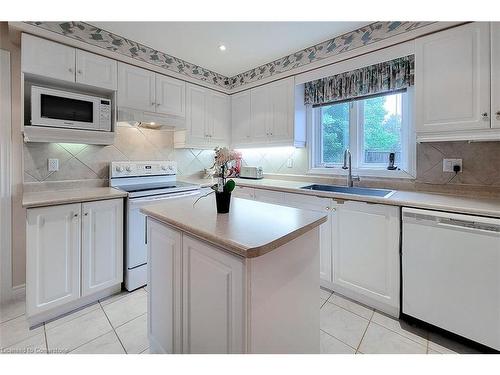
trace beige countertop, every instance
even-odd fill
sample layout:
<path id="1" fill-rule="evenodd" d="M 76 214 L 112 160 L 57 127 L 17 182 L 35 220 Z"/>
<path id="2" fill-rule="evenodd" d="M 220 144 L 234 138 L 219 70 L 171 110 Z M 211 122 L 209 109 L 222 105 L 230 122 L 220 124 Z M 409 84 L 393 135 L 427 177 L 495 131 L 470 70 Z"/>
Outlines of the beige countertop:
<path id="1" fill-rule="evenodd" d="M 70 189 L 47 191 L 27 192 L 23 194 L 23 199 L 22 204 L 24 208 L 40 207 L 81 202 L 101 200 L 125 197 L 128 196 L 126 192 L 116 189 L 108 187 L 92 187 L 94 188 L 76 189 Z"/>
<path id="2" fill-rule="evenodd" d="M 250 187 L 310 195 L 345 200 L 351 200 L 391 205 L 429 209 L 493 217 L 500 217 L 500 199 L 490 198 L 477 198 L 446 194 L 431 193 L 419 191 L 402 191 L 395 190 L 395 193 L 387 198 L 366 196 L 361 195 L 314 191 L 299 189 L 315 182 L 311 182 L 271 179 L 252 180 L 236 178 L 235 181 L 238 186 Z M 195 182 L 203 186 L 210 186 L 214 182 L 210 179 L 185 178 L 184 181 Z"/>
<path id="3" fill-rule="evenodd" d="M 146 207 L 140 210 L 147 215 L 161 222 L 165 223 L 191 235 L 213 244 L 233 253 L 248 258 L 257 257 L 273 250 L 291 241 L 325 222 L 328 218 L 325 214 L 233 197 L 231 201 L 230 212 L 226 214 L 216 214 L 215 196 L 213 194 L 205 198 L 201 198 L 193 207 L 196 197 L 189 197 L 166 201 Z"/>

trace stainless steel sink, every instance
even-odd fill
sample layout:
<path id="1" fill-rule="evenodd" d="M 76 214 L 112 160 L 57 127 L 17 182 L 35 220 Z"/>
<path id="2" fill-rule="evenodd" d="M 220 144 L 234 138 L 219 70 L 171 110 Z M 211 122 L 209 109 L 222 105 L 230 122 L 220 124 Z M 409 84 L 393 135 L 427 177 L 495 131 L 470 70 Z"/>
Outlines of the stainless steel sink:
<path id="1" fill-rule="evenodd" d="M 334 192 L 346 194 L 361 195 L 379 197 L 387 198 L 395 192 L 391 190 L 370 188 L 354 187 L 341 186 L 331 185 L 313 184 L 306 186 L 300 187 L 301 189 L 317 191 Z"/>

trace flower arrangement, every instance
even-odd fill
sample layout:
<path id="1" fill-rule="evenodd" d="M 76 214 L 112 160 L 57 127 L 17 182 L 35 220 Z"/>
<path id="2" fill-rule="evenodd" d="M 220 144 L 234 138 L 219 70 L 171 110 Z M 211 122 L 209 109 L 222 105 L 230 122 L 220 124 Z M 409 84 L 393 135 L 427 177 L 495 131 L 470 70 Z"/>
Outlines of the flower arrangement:
<path id="1" fill-rule="evenodd" d="M 233 168 L 230 167 L 230 164 L 240 159 L 241 157 L 239 153 L 233 150 L 231 150 L 225 147 L 215 147 L 214 164 L 212 168 L 216 169 L 215 170 L 215 174 L 217 177 L 217 184 L 212 185 L 212 189 L 216 192 L 221 193 L 230 193 L 234 190 L 235 186 L 235 182 L 231 179 L 227 180 L 227 177 L 233 174 Z"/>

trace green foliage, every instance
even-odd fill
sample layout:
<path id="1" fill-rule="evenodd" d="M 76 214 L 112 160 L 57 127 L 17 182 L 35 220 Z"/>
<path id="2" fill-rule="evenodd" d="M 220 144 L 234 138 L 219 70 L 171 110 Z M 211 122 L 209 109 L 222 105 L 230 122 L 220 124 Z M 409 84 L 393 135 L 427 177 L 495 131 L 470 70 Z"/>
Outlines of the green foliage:
<path id="1" fill-rule="evenodd" d="M 365 150 L 374 151 L 391 152 L 395 152 L 401 149 L 400 135 L 401 115 L 389 115 L 384 106 L 386 98 L 382 96 L 364 100 L 364 134 Z M 343 160 L 343 153 L 349 144 L 349 103 L 342 103 L 323 107 L 321 111 L 323 131 L 323 161 L 329 163 L 341 163 Z"/>

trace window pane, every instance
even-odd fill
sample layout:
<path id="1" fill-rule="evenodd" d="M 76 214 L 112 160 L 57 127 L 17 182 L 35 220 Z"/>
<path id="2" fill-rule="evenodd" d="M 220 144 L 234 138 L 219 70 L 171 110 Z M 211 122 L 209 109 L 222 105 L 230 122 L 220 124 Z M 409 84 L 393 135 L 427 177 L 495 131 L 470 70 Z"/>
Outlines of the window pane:
<path id="1" fill-rule="evenodd" d="M 320 108 L 321 118 L 322 140 L 322 163 L 339 163 L 343 162 L 343 152 L 349 145 L 349 103 L 341 103 Z"/>
<path id="2" fill-rule="evenodd" d="M 363 163 L 370 164 L 388 164 L 389 153 L 394 152 L 396 165 L 401 164 L 401 142 L 402 108 L 402 99 L 403 93 L 395 94 L 377 97 L 363 100 L 363 127 L 364 131 L 363 138 Z"/>

